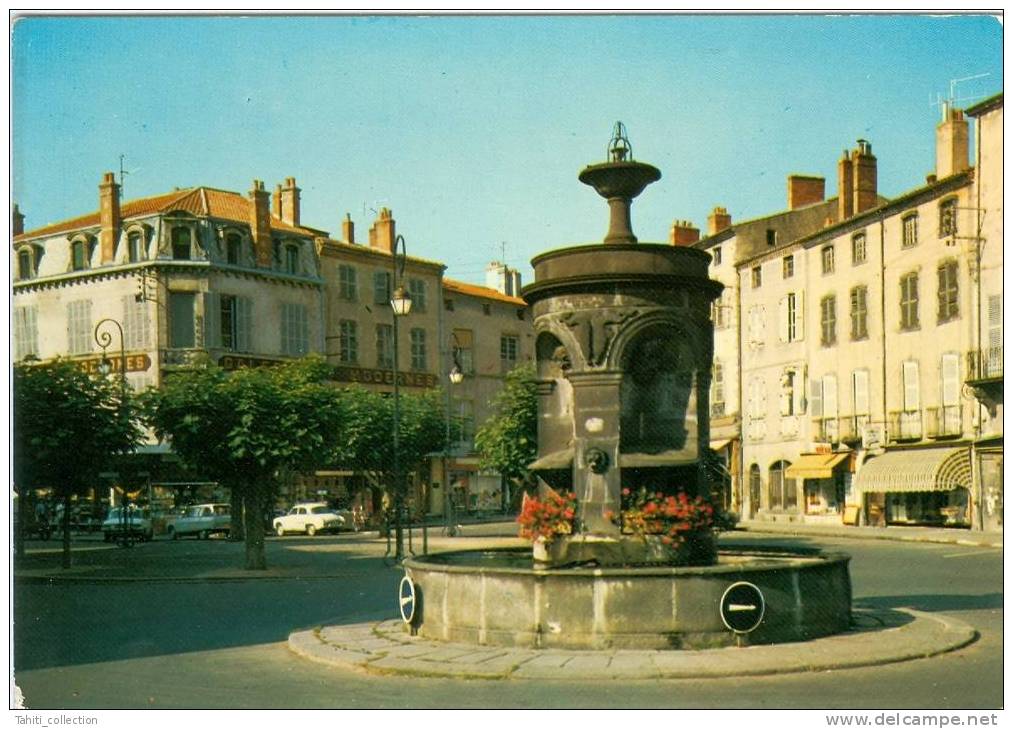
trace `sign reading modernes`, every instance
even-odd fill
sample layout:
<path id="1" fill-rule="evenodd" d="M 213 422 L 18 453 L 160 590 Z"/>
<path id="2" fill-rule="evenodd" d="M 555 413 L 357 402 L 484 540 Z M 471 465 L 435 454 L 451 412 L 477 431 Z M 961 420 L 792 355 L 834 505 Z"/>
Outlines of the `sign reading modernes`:
<path id="1" fill-rule="evenodd" d="M 332 368 L 331 379 L 336 381 L 366 384 L 388 385 L 392 386 L 394 382 L 392 370 L 338 366 Z M 227 355 L 219 358 L 218 365 L 227 370 L 233 370 L 250 367 L 272 366 L 282 364 L 287 360 L 278 360 L 237 355 Z M 438 382 L 436 374 L 422 372 L 398 372 L 398 385 L 409 387 L 435 388 Z"/>
<path id="2" fill-rule="evenodd" d="M 143 372 L 148 370 L 151 366 L 151 358 L 146 354 L 143 353 L 139 354 L 125 355 L 126 372 Z M 75 363 L 86 372 L 92 374 L 100 372 L 99 368 L 104 358 L 88 358 L 90 359 L 78 360 Z M 121 369 L 121 357 L 117 354 L 111 355 L 106 358 L 112 373 L 119 373 Z"/>

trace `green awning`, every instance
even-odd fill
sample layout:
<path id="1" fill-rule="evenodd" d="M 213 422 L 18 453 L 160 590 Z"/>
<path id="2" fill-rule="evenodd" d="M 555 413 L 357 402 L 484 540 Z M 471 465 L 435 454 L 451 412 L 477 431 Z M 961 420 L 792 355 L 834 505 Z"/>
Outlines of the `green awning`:
<path id="1" fill-rule="evenodd" d="M 855 487 L 861 492 L 917 492 L 948 491 L 963 487 L 971 488 L 971 467 L 968 448 L 932 448 L 888 452 L 867 461 L 858 472 Z"/>

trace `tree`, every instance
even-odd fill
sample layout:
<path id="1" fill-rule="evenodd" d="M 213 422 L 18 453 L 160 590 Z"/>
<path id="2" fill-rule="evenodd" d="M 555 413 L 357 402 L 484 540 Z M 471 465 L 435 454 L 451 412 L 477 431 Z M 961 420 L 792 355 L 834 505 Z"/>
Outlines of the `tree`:
<path id="1" fill-rule="evenodd" d="M 158 437 L 170 439 L 174 450 L 183 461 L 243 496 L 241 517 L 245 532 L 246 569 L 266 569 L 264 516 L 268 499 L 284 470 L 309 471 L 331 461 L 335 457 L 339 429 L 344 419 L 344 405 L 339 391 L 327 383 L 331 368 L 316 356 L 274 367 L 244 369 L 229 373 L 211 364 L 173 375 L 160 390 L 149 391 L 145 397 L 146 418 Z"/>
<path id="2" fill-rule="evenodd" d="M 100 472 L 109 469 L 111 458 L 130 452 L 142 437 L 132 396 L 118 380 L 89 374 L 71 361 L 56 360 L 48 363 L 18 364 L 14 366 L 14 431 L 13 436 L 14 480 L 19 493 L 19 555 L 23 553 L 24 504 L 28 490 L 49 487 L 63 503 L 63 568 L 69 568 L 71 563 L 70 544 L 71 497 L 97 485 Z"/>
<path id="3" fill-rule="evenodd" d="M 476 432 L 475 445 L 480 457 L 480 468 L 499 471 L 506 481 L 522 486 L 531 482 L 531 475 L 527 466 L 537 458 L 537 396 L 534 365 L 524 363 L 507 374 L 503 388 L 493 400 L 493 413 Z"/>

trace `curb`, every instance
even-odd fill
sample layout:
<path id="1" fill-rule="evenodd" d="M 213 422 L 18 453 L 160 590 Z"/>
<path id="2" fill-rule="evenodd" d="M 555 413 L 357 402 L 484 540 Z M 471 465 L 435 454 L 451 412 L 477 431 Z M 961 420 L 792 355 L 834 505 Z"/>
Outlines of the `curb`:
<path id="1" fill-rule="evenodd" d="M 265 575 L 189 576 L 172 577 L 160 576 L 138 577 L 125 577 L 70 575 L 14 575 L 13 580 L 16 584 L 124 584 L 145 583 L 158 584 L 173 583 L 198 584 L 266 581 L 305 580 L 322 580 L 345 579 L 361 575 L 351 572 L 322 575 Z"/>
<path id="2" fill-rule="evenodd" d="M 400 620 L 326 627 L 292 633 L 288 640 L 288 650 L 310 661 L 359 672 L 407 676 L 505 680 L 582 680 L 587 679 L 634 680 L 719 678 L 836 670 L 916 660 L 963 648 L 977 639 L 978 633 L 966 623 L 950 617 L 901 608 L 896 610 L 854 610 L 855 617 L 866 626 L 845 633 L 806 642 L 693 651 L 665 650 L 572 650 L 505 647 L 442 642 L 407 635 Z"/>
<path id="3" fill-rule="evenodd" d="M 787 526 L 779 527 L 749 524 L 739 524 L 734 531 L 771 534 L 777 534 L 795 537 L 823 537 L 865 540 L 893 541 L 940 544 L 951 544 L 963 546 L 983 547 L 1003 549 L 1003 542 L 981 541 L 964 538 L 947 538 L 914 534 L 906 535 L 887 533 L 880 534 L 874 533 L 857 533 L 844 531 L 813 529 L 794 529 Z"/>

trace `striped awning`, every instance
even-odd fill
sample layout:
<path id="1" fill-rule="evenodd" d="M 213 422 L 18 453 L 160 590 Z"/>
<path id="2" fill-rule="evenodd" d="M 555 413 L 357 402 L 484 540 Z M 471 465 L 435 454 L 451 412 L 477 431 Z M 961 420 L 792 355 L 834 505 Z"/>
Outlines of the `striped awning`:
<path id="1" fill-rule="evenodd" d="M 807 454 L 803 455 L 786 469 L 785 478 L 806 479 L 828 479 L 833 477 L 834 471 L 837 468 L 849 458 L 850 453 Z"/>
<path id="2" fill-rule="evenodd" d="M 858 490 L 864 492 L 914 492 L 947 491 L 962 487 L 971 488 L 971 466 L 968 448 L 935 448 L 898 451 L 889 451 L 866 462 L 859 471 L 855 485 Z"/>

